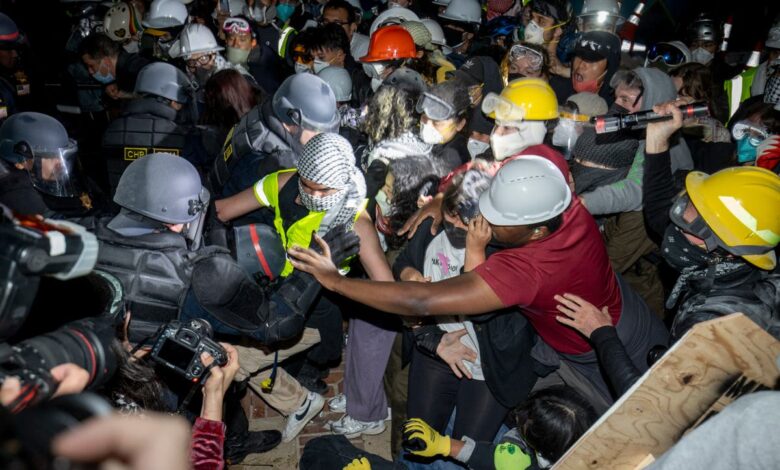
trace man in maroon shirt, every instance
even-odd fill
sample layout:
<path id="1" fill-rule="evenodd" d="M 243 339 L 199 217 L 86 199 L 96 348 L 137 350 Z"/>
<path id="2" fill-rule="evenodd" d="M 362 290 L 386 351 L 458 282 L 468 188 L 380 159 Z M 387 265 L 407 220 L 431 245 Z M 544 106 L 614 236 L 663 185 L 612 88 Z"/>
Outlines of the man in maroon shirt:
<path id="1" fill-rule="evenodd" d="M 572 292 L 593 304 L 608 307 L 613 323 L 635 366 L 641 371 L 647 370 L 646 354 L 654 345 L 667 344 L 667 331 L 635 292 L 617 278 L 611 267 L 605 248 L 594 219 L 572 194 L 564 175 L 554 163 L 544 157 L 524 155 L 503 165 L 479 202 L 480 214 L 469 226 L 470 234 L 487 221 L 494 242 L 506 248 L 490 257 L 474 271 L 437 283 L 400 282 L 382 283 L 342 277 L 330 261 L 326 245 L 318 240 L 326 252 L 321 256 L 310 250 L 296 248 L 290 251 L 295 268 L 311 273 L 328 289 L 385 312 L 415 316 L 460 314 L 475 315 L 518 305 L 544 341 L 538 343 L 534 356 L 547 365 L 558 365 L 599 411 L 604 410 L 614 399 L 600 372 L 596 355 L 584 337 L 559 321 L 554 296 Z"/>

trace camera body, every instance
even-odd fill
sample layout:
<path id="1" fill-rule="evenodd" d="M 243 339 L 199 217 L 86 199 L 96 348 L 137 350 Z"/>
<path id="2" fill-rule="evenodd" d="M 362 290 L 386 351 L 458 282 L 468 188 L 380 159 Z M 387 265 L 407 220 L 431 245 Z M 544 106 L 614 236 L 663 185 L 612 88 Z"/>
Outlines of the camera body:
<path id="1" fill-rule="evenodd" d="M 227 353 L 223 347 L 212 339 L 212 330 L 210 324 L 205 320 L 199 318 L 185 324 L 175 320 L 170 322 L 162 327 L 155 341 L 150 355 L 154 361 L 174 371 L 188 380 L 197 383 L 203 378 L 207 368 L 203 363 L 200 357 L 203 352 L 209 353 L 214 359 L 215 364 L 221 366 L 227 364 L 228 358 Z"/>

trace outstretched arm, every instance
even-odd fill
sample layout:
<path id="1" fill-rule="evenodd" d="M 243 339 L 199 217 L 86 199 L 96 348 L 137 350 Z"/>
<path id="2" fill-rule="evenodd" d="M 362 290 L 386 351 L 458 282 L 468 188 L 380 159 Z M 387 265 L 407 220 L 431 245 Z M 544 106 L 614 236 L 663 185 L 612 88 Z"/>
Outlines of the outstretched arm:
<path id="1" fill-rule="evenodd" d="M 342 277 L 330 259 L 330 248 L 321 238 L 315 236 L 315 240 L 323 250 L 322 256 L 311 249 L 295 247 L 288 251 L 295 269 L 311 273 L 326 288 L 351 299 L 385 312 L 409 316 L 445 315 L 455 313 L 469 315 L 485 313 L 505 307 L 496 294 L 480 276 L 473 272 L 435 283 L 405 282 L 378 282 Z"/>

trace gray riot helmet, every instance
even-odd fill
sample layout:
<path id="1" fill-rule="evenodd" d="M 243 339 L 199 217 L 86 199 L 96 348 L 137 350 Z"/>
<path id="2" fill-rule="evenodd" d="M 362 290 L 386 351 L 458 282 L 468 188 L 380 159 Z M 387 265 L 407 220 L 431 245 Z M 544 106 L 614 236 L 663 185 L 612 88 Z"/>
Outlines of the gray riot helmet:
<path id="1" fill-rule="evenodd" d="M 77 156 L 78 148 L 76 142 L 69 138 L 67 131 L 59 121 L 47 115 L 35 112 L 23 112 L 10 116 L 0 128 L 0 158 L 12 164 L 23 164 L 29 172 L 35 188 L 47 194 L 57 197 L 71 197 L 77 194 L 75 171 L 77 167 Z"/>
<path id="2" fill-rule="evenodd" d="M 340 119 L 337 110 L 336 98 L 330 86 L 319 77 L 313 74 L 296 74 L 287 78 L 281 85 L 274 95 L 272 103 L 274 113 L 280 121 L 289 125 L 294 125 L 311 130 L 326 132 L 335 132 L 338 128 Z"/>
<path id="3" fill-rule="evenodd" d="M 138 74 L 135 89 L 135 93 L 140 94 L 148 94 L 164 98 L 181 103 L 188 103 L 193 86 L 187 75 L 179 69 L 170 64 L 162 62 L 156 62 L 143 67 Z"/>
<path id="4" fill-rule="evenodd" d="M 20 44 L 21 40 L 21 36 L 18 28 L 15 22 L 7 15 L 3 13 L 0 13 L 0 48 L 8 49 L 13 48 Z"/>
<path id="5" fill-rule="evenodd" d="M 263 224 L 252 224 L 234 227 L 233 236 L 234 236 L 233 255 L 239 265 L 252 279 L 259 283 L 265 279 L 272 281 L 280 276 L 286 264 L 286 252 L 281 237 L 275 227 Z"/>
<path id="6" fill-rule="evenodd" d="M 192 164 L 183 158 L 167 153 L 152 153 L 138 159 L 130 164 L 120 178 L 113 201 L 123 209 L 107 226 L 123 236 L 137 236 L 151 233 L 162 228 L 164 224 L 188 224 L 185 236 L 199 246 L 202 226 L 209 203 L 210 195 L 207 189 L 203 187 L 198 172 Z"/>

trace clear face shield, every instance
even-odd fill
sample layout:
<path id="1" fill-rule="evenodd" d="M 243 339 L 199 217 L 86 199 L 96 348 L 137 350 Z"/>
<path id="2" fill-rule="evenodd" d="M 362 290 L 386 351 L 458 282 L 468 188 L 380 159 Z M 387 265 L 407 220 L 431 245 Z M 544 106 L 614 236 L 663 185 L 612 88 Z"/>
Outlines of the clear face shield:
<path id="1" fill-rule="evenodd" d="M 17 152 L 27 157 L 26 165 L 35 188 L 44 193 L 57 197 L 73 197 L 78 194 L 76 168 L 77 170 L 77 161 L 78 147 L 75 141 L 71 139 L 67 147 L 55 149 L 44 149 L 26 146 L 26 143 L 19 143 Z"/>
<path id="2" fill-rule="evenodd" d="M 572 107 L 564 105 L 559 108 L 559 119 L 554 129 L 552 137 L 552 142 L 553 146 L 560 148 L 565 157 L 569 159 L 572 153 L 577 140 L 582 133 L 585 126 L 589 121 L 588 116 L 579 114 L 578 110 Z"/>

